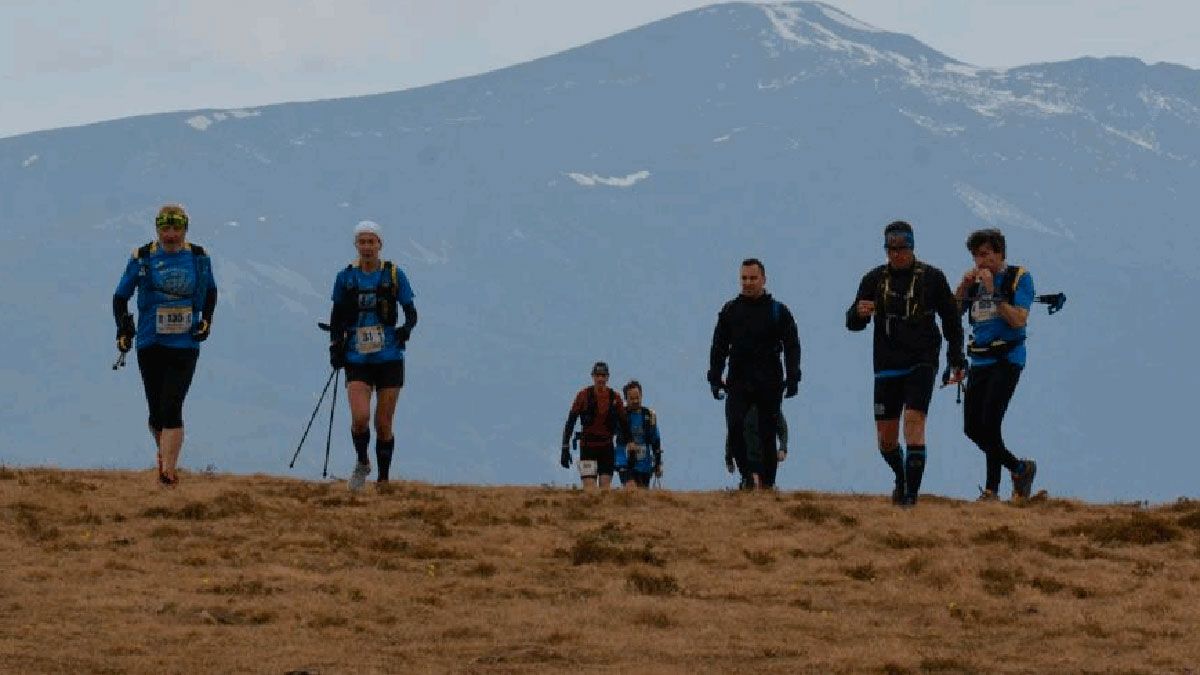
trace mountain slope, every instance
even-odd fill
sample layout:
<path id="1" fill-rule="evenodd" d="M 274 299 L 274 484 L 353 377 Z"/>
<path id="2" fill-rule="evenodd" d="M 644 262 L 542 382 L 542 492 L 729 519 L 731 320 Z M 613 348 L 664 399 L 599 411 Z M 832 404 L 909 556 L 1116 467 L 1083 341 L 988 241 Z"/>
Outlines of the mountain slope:
<path id="1" fill-rule="evenodd" d="M 313 324 L 326 313 L 332 276 L 351 257 L 350 230 L 363 217 L 384 224 L 386 254 L 407 268 L 423 318 L 410 347 L 409 382 L 397 416 L 399 469 L 407 475 L 437 481 L 532 483 L 572 480 L 556 466 L 558 437 L 569 400 L 597 358 L 611 362 L 616 385 L 636 376 L 662 419 L 671 485 L 702 488 L 724 485 L 722 412 L 702 382 L 716 309 L 736 292 L 737 261 L 756 254 L 768 265 L 768 287 L 798 315 L 804 349 L 802 394 L 785 405 L 796 439 L 782 485 L 880 492 L 888 483 L 870 428 L 870 339 L 844 331 L 841 317 L 863 272 L 881 261 L 880 230 L 895 217 L 915 223 L 919 256 L 956 277 L 970 262 L 961 244 L 969 230 L 991 223 L 1009 233 L 1010 260 L 1029 266 L 1040 291 L 1066 290 L 1068 309 L 1050 320 L 1039 309 L 1031 324 L 1030 357 L 1006 430 L 1015 453 L 1038 457 L 1050 489 L 1091 498 L 1167 498 L 1190 493 L 1200 458 L 1177 449 L 1190 442 L 1191 317 L 1171 291 L 1193 285 L 1200 238 L 1195 231 L 1200 75 L 1191 69 L 1119 59 L 1086 59 L 996 72 L 972 68 L 905 36 L 865 27 L 826 5 L 800 2 L 777 5 L 727 4 L 690 12 L 547 58 L 487 74 L 405 92 L 256 109 L 155 115 L 0 140 L 0 268 L 9 361 L 0 365 L 7 401 L 0 408 L 0 449 L 6 462 L 141 467 L 150 455 L 137 376 L 107 371 L 112 354 L 108 298 L 129 249 L 151 237 L 150 216 L 162 201 L 182 200 L 193 214 L 193 238 L 213 251 L 222 303 L 189 400 L 187 464 L 241 471 L 282 471 L 327 374 L 323 338 Z M 966 442 L 948 392 L 935 399 L 930 429 L 930 490 L 960 496 L 974 492 L 983 457 Z M 339 411 L 334 472 L 349 471 L 345 408 Z M 317 442 L 300 454 L 303 474 L 315 475 L 323 461 Z"/>

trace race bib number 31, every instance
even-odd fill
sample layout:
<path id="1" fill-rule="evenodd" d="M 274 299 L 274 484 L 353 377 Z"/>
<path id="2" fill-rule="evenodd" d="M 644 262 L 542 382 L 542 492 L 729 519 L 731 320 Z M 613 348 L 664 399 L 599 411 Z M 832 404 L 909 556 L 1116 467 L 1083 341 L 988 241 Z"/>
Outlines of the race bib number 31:
<path id="1" fill-rule="evenodd" d="M 156 313 L 156 333 L 162 335 L 169 335 L 184 334 L 190 332 L 192 321 L 192 307 L 158 307 Z"/>
<path id="2" fill-rule="evenodd" d="M 382 326 L 376 325 L 370 326 L 358 327 L 356 331 L 356 339 L 355 343 L 357 352 L 361 354 L 369 354 L 378 352 L 383 349 L 384 343 L 384 336 Z"/>

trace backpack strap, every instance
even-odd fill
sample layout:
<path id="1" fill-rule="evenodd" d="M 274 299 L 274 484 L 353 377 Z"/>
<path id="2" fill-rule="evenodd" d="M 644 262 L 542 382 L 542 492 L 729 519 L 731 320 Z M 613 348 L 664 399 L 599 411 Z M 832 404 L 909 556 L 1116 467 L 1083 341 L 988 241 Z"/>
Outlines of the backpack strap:
<path id="1" fill-rule="evenodd" d="M 1005 294 L 1004 299 L 1011 304 L 1013 303 L 1018 285 L 1021 279 L 1027 272 L 1023 266 L 1015 265 L 1009 265 L 1006 271 L 1011 272 L 1011 278 L 1004 288 Z"/>

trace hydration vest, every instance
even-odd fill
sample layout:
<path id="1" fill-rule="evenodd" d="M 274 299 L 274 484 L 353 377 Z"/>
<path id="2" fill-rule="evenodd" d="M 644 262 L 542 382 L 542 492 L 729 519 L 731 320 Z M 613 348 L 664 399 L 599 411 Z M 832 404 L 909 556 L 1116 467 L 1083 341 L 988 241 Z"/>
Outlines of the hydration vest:
<path id="1" fill-rule="evenodd" d="M 1025 336 L 1010 340 L 997 339 L 985 344 L 977 344 L 972 336 L 968 343 L 967 351 L 970 355 L 979 358 L 1000 358 L 1005 356 L 1015 348 L 1025 342 Z M 1006 272 L 1011 271 L 1011 277 L 1001 289 L 1001 298 L 1010 304 L 1014 302 L 1017 287 L 1021 279 L 1026 273 L 1026 269 L 1021 266 L 1008 265 Z M 980 286 L 976 285 L 968 294 L 965 300 L 968 304 L 978 297 L 977 290 Z"/>
<path id="2" fill-rule="evenodd" d="M 349 275 L 349 284 L 346 290 L 354 297 L 355 311 L 361 313 L 369 310 L 364 308 L 361 295 L 375 295 L 374 310 L 382 325 L 394 327 L 397 323 L 398 317 L 397 303 L 398 295 L 398 274 L 397 267 L 389 260 L 382 263 L 382 273 L 379 285 L 375 289 L 362 290 L 357 286 L 357 275 Z M 356 265 L 352 263 L 347 266 L 346 271 L 353 270 Z"/>

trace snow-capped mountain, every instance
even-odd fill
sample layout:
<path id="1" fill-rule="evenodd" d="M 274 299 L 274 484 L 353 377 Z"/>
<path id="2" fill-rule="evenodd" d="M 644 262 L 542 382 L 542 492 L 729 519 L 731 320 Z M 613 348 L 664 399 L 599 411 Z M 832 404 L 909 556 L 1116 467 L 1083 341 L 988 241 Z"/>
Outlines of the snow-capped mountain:
<path id="1" fill-rule="evenodd" d="M 1040 292 L 1066 291 L 1068 307 L 1052 318 L 1039 306 L 1030 322 L 1029 360 L 1005 427 L 1013 452 L 1040 460 L 1039 487 L 1093 499 L 1167 499 L 1191 493 L 1200 460 L 1190 451 L 1195 319 L 1189 288 L 1196 283 L 1200 236 L 1190 221 L 1200 209 L 1200 71 L 1127 59 L 1084 59 L 997 71 L 973 68 L 904 35 L 874 29 L 822 3 L 731 4 L 692 11 L 538 61 L 421 89 L 356 98 L 228 111 L 204 110 L 142 117 L 0 139 L 0 282 L 4 316 L 0 462 L 122 467 L 148 465 L 151 453 L 137 368 L 116 372 L 109 298 L 131 248 L 152 238 L 152 215 L 161 202 L 182 201 L 192 214 L 191 238 L 212 251 L 221 300 L 186 409 L 186 466 L 283 473 L 329 371 L 317 320 L 327 315 L 332 277 L 352 258 L 351 227 L 368 217 L 384 226 L 385 254 L 408 270 L 422 318 L 410 345 L 407 386 L 397 414 L 397 466 L 408 477 L 445 482 L 570 483 L 575 475 L 557 468 L 557 447 L 569 401 L 597 358 L 612 364 L 614 385 L 637 377 L 661 420 L 670 488 L 724 486 L 722 411 L 704 384 L 709 337 L 720 305 L 736 294 L 738 261 L 756 255 L 766 262 L 769 289 L 797 314 L 803 347 L 801 395 L 786 402 L 794 450 L 781 472 L 782 487 L 883 492 L 891 480 L 876 453 L 871 415 L 870 337 L 845 331 L 842 318 L 863 272 L 883 261 L 881 229 L 894 218 L 915 224 L 918 256 L 957 279 L 970 262 L 962 242 L 970 230 L 993 224 L 1008 233 L 1010 260 L 1028 266 Z M 949 390 L 936 393 L 930 419 L 928 491 L 966 497 L 982 479 L 983 457 L 962 435 L 960 413 Z M 320 475 L 325 414 L 321 414 L 296 467 L 300 476 Z M 344 399 L 339 396 L 332 471 L 345 476 L 351 461 Z"/>

